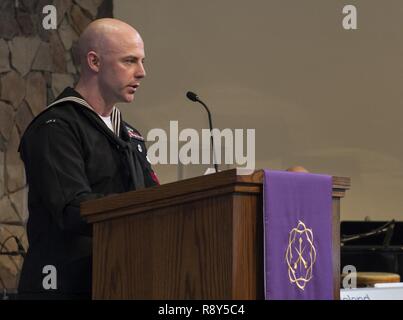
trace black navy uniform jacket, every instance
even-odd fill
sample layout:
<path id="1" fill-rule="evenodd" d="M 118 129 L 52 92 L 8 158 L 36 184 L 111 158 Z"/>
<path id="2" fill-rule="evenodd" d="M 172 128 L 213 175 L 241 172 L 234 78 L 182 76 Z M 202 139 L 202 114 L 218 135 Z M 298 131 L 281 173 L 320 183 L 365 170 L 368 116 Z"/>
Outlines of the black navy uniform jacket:
<path id="1" fill-rule="evenodd" d="M 19 285 L 19 294 L 36 297 L 90 297 L 91 287 L 91 271 L 92 229 L 80 216 L 79 204 L 83 201 L 99 198 L 111 194 L 119 193 L 159 184 L 147 158 L 144 140 L 138 131 L 120 119 L 120 111 L 114 107 L 112 118 L 115 132 L 109 129 L 103 121 L 74 89 L 67 87 L 58 98 L 32 121 L 22 137 L 19 152 L 24 163 L 29 190 L 28 197 L 29 216 L 27 224 L 29 247 L 22 269 Z M 49 288 L 50 280 L 43 271 L 47 265 L 54 266 L 57 274 L 56 288 Z"/>

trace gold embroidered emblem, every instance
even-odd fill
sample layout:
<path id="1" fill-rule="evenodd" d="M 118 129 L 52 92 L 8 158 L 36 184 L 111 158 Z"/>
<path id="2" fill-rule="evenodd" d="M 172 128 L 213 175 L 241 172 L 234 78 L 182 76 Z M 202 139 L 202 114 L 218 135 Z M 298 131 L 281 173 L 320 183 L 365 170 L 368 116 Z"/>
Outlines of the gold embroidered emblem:
<path id="1" fill-rule="evenodd" d="M 304 290 L 306 285 L 313 277 L 313 267 L 315 263 L 317 253 L 313 241 L 313 234 L 312 229 L 307 228 L 305 224 L 301 221 L 299 221 L 297 227 L 292 229 L 290 232 L 288 245 L 285 256 L 288 267 L 288 273 L 290 282 L 296 284 L 299 289 Z"/>

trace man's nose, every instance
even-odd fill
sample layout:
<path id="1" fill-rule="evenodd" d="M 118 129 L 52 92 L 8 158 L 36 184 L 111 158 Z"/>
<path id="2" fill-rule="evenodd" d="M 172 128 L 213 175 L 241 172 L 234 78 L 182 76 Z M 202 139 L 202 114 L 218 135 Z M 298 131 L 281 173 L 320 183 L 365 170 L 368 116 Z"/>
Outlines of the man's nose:
<path id="1" fill-rule="evenodd" d="M 135 77 L 138 78 L 144 78 L 146 76 L 146 72 L 143 64 L 139 64 L 139 66 L 136 71 Z"/>

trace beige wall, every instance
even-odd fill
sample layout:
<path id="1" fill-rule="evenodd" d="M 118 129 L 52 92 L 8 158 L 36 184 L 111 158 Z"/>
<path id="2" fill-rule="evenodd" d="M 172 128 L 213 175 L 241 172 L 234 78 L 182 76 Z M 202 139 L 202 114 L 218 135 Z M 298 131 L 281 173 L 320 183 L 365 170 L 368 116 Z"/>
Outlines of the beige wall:
<path id="1" fill-rule="evenodd" d="M 207 119 L 203 110 L 185 99 L 184 95 L 187 90 L 194 89 L 209 103 L 217 128 L 256 128 L 256 167 L 261 168 L 283 169 L 299 163 L 313 172 L 352 177 L 352 187 L 342 205 L 342 219 L 362 219 L 367 216 L 373 219 L 403 219 L 403 148 L 401 141 L 403 134 L 403 4 L 401 0 L 392 1 L 366 0 L 359 1 L 315 0 L 248 1 L 234 0 L 206 1 L 184 0 L 120 0 L 114 2 L 114 16 L 132 24 L 139 29 L 146 43 L 147 65 L 148 76 L 138 93 L 136 103 L 122 107 L 125 117 L 145 134 L 153 127 L 168 128 L 169 120 L 178 120 L 181 128 L 205 128 Z M 343 4 L 356 4 L 358 11 L 358 31 L 346 31 L 342 29 L 342 8 Z M 177 166 L 160 166 L 156 168 L 163 182 L 177 180 Z M 184 176 L 191 176 L 197 171 L 187 168 Z"/>

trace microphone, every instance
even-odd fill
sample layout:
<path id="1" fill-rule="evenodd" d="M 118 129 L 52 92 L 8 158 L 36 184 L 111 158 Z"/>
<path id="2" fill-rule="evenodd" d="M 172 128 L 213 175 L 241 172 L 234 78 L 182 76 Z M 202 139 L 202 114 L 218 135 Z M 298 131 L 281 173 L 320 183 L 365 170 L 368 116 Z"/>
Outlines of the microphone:
<path id="1" fill-rule="evenodd" d="M 186 97 L 190 100 L 194 102 L 198 102 L 204 107 L 208 114 L 209 123 L 210 131 L 211 135 L 210 136 L 211 145 L 213 156 L 213 161 L 216 174 L 218 171 L 218 167 L 215 160 L 216 159 L 214 150 L 214 142 L 212 132 L 212 123 L 211 114 L 206 104 L 202 101 L 200 99 L 196 93 L 189 91 L 186 93 Z"/>
<path id="2" fill-rule="evenodd" d="M 189 99 L 194 102 L 195 102 L 199 101 L 199 97 L 194 92 L 188 91 L 186 95 L 188 99 Z"/>

